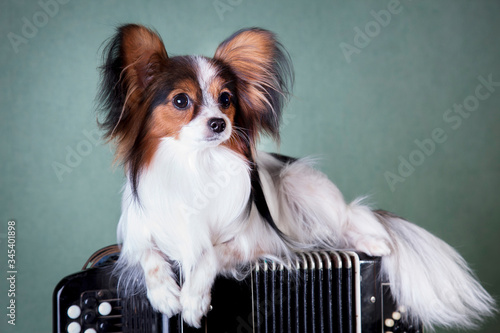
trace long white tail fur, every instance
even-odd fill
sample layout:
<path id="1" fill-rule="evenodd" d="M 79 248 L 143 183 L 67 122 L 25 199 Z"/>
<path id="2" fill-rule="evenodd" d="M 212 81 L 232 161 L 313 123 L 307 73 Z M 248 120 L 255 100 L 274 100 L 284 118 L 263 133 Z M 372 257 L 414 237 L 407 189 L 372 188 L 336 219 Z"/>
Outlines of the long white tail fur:
<path id="1" fill-rule="evenodd" d="M 391 235 L 394 249 L 391 255 L 382 258 L 382 270 L 391 283 L 391 290 L 398 304 L 407 305 L 411 317 L 406 319 L 412 321 L 417 320 L 423 323 L 427 330 L 432 330 L 435 325 L 446 327 L 476 328 L 481 318 L 494 314 L 495 301 L 479 283 L 463 258 L 452 247 L 423 229 L 391 214 L 384 212 L 375 212 Z"/>

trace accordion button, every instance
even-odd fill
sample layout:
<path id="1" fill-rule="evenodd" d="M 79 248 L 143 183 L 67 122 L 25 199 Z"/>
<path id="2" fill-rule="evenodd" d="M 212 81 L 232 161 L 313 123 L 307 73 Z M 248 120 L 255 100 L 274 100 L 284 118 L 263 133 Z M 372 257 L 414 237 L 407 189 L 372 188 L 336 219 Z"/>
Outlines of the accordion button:
<path id="1" fill-rule="evenodd" d="M 67 330 L 68 333 L 79 333 L 81 332 L 81 328 L 80 324 L 76 322 L 73 322 L 68 325 Z"/>
<path id="2" fill-rule="evenodd" d="M 389 318 L 387 319 L 386 319 L 384 323 L 385 323 L 385 326 L 389 327 L 393 327 L 394 325 L 395 324 L 393 319 Z"/>
<path id="3" fill-rule="evenodd" d="M 104 302 L 99 305 L 98 310 L 99 314 L 103 315 L 101 316 L 106 316 L 110 314 L 112 310 L 112 308 L 111 304 L 107 302 Z"/>
<path id="4" fill-rule="evenodd" d="M 103 321 L 98 324 L 98 328 L 99 332 L 108 332 L 109 328 L 109 326 L 110 326 L 108 322 Z"/>
<path id="5" fill-rule="evenodd" d="M 83 318 L 84 322 L 88 324 L 90 324 L 94 323 L 96 319 L 96 315 L 95 312 L 91 311 L 84 313 Z"/>
<path id="6" fill-rule="evenodd" d="M 84 299 L 83 303 L 85 307 L 94 308 L 97 303 L 97 302 L 96 298 L 92 297 L 87 297 L 89 298 Z"/>
<path id="7" fill-rule="evenodd" d="M 83 332 L 86 333 L 97 333 L 97 331 L 95 329 L 91 328 L 87 329 Z"/>
<path id="8" fill-rule="evenodd" d="M 68 317 L 72 319 L 75 319 L 79 317 L 81 313 L 81 311 L 80 307 L 76 305 L 73 305 L 68 308 L 67 313 Z"/>

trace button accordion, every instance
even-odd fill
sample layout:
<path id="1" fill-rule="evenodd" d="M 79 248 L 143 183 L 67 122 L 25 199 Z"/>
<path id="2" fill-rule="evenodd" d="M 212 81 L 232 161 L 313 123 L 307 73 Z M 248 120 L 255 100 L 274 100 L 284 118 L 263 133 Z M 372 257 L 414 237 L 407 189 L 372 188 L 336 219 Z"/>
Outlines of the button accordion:
<path id="1" fill-rule="evenodd" d="M 102 332 L 145 333 L 195 333 L 199 332 L 220 333 L 272 333 L 283 332 L 304 333 L 317 332 L 346 333 L 394 333 L 398 332 L 415 333 L 423 332 L 421 325 L 407 325 L 401 320 L 405 314 L 406 308 L 396 306 L 390 292 L 388 283 L 382 280 L 380 272 L 380 259 L 348 251 L 320 251 L 299 253 L 295 262 L 288 265 L 268 260 L 260 260 L 252 265 L 250 274 L 242 281 L 221 277 L 216 280 L 212 292 L 211 309 L 203 321 L 202 328 L 196 329 L 184 324 L 180 315 L 169 318 L 153 310 L 144 294 L 121 299 L 117 290 L 117 281 L 111 271 L 119 255 L 119 248 L 115 245 L 97 251 L 85 265 L 82 271 L 68 276 L 61 280 L 54 290 L 53 299 L 53 332 L 58 333 L 98 333 Z"/>

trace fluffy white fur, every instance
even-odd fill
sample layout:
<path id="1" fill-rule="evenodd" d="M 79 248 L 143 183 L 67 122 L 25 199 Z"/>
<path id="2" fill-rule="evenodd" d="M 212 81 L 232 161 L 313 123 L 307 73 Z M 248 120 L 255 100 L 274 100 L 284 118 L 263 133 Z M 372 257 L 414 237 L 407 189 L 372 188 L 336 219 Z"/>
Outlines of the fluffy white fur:
<path id="1" fill-rule="evenodd" d="M 242 264 L 263 255 L 290 256 L 292 251 L 310 248 L 352 249 L 376 256 L 383 256 L 383 271 L 390 280 L 392 290 L 399 304 L 407 306 L 412 317 L 407 319 L 422 321 L 428 329 L 435 325 L 473 327 L 477 320 L 492 311 L 493 300 L 474 278 L 463 259 L 451 247 L 422 229 L 396 217 L 379 215 L 357 201 L 347 205 L 337 187 L 321 173 L 311 167 L 306 159 L 285 165 L 269 154 L 259 153 L 257 159 L 264 191 L 271 212 L 279 228 L 294 241 L 297 248 L 291 248 L 262 219 L 254 205 L 248 210 L 250 187 L 249 167 L 244 159 L 223 146 L 199 149 L 191 147 L 172 139 L 165 139 L 150 168 L 143 173 L 139 187 L 140 205 L 131 195 L 130 185 L 126 186 L 123 198 L 123 212 L 119 227 L 119 236 L 123 246 L 120 261 L 130 266 L 140 266 L 144 272 L 149 300 L 155 308 L 169 316 L 182 311 L 184 320 L 191 325 L 198 326 L 210 303 L 210 289 L 217 274 L 232 271 Z M 172 264 L 179 264 L 185 277 L 182 290 L 173 277 Z"/>

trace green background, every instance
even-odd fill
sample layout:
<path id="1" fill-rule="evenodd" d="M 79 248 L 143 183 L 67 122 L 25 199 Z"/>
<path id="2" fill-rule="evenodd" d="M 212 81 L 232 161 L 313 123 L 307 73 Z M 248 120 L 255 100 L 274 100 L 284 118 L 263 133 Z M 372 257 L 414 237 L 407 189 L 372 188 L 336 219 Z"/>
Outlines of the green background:
<path id="1" fill-rule="evenodd" d="M 131 22 L 142 23 L 158 29 L 170 54 L 200 54 L 212 56 L 217 44 L 241 27 L 258 26 L 275 31 L 289 51 L 295 65 L 296 85 L 283 122 L 281 153 L 296 156 L 319 156 L 319 166 L 338 186 L 349 200 L 367 193 L 374 205 L 397 213 L 426 228 L 457 248 L 469 262 L 486 288 L 494 295 L 500 295 L 499 235 L 500 209 L 499 199 L 500 177 L 500 90 L 499 86 L 454 128 L 442 118 L 452 106 L 472 99 L 481 76 L 500 83 L 500 1 L 402 1 L 385 26 L 376 23 L 373 13 L 389 8 L 389 1 L 266 1 L 262 0 L 178 1 L 70 1 L 45 11 L 37 1 L 3 1 L 0 13 L 0 223 L 0 314 L 0 332 L 51 332 L 51 292 L 61 278 L 79 270 L 87 258 L 97 249 L 115 242 L 115 229 L 120 213 L 120 192 L 123 181 L 121 166 L 114 166 L 112 149 L 97 138 L 95 100 L 102 43 L 112 34 L 116 25 Z M 11 219 L 16 221 L 17 276 L 16 289 L 17 318 L 15 327 L 6 324 L 7 276 L 6 224 Z M 414 141 L 429 139 L 436 128 L 441 128 L 446 136 L 445 142 L 435 144 L 435 151 L 424 156 Z M 418 165 L 391 188 L 384 175 L 388 172 L 397 174 L 402 159 L 412 158 Z M 348 58 L 342 53 L 341 44 L 355 46 L 355 40 L 365 44 Z M 498 332 L 499 317 L 486 321 L 480 332 Z M 260 147 L 266 150 L 277 150 L 276 145 L 264 139 Z M 366 28 L 371 36 L 360 41 L 355 32 Z M 10 40 L 14 35 L 25 39 L 17 45 Z M 40 25 L 35 32 L 26 28 L 30 23 Z M 59 176 L 53 167 L 59 166 Z"/>

